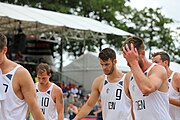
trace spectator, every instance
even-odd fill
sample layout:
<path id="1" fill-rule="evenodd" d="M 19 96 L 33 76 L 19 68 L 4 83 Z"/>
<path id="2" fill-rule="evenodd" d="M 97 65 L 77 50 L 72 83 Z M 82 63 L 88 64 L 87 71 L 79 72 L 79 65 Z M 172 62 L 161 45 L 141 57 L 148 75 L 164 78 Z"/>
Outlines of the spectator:
<path id="1" fill-rule="evenodd" d="M 79 85 L 78 88 L 78 97 L 81 99 L 83 99 L 85 94 L 85 91 L 82 85 Z"/>
<path id="2" fill-rule="evenodd" d="M 75 117 L 78 112 L 78 107 L 74 105 L 74 103 L 73 102 L 69 102 L 69 105 L 67 109 L 67 113 L 69 120 L 71 120 Z"/>
<path id="3" fill-rule="evenodd" d="M 77 95 L 78 94 L 78 90 L 76 86 L 77 85 L 73 85 L 71 89 L 70 90 L 71 93 L 73 93 L 73 95 Z"/>

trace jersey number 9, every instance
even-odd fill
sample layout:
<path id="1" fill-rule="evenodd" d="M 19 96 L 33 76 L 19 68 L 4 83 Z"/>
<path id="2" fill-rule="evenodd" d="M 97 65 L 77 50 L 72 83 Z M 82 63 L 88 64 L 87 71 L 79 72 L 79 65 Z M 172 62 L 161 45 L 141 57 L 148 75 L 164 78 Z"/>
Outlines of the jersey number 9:
<path id="1" fill-rule="evenodd" d="M 116 100 L 121 100 L 122 89 L 121 91 L 121 89 L 117 89 L 116 92 Z"/>

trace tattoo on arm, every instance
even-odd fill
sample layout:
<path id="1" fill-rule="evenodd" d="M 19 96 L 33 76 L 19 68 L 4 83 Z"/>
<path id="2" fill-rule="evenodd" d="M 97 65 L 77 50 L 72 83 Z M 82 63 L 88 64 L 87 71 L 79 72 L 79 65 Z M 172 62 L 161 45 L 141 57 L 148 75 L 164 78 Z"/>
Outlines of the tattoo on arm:
<path id="1" fill-rule="evenodd" d="M 60 103 L 63 104 L 63 95 L 61 93 L 60 98 Z"/>

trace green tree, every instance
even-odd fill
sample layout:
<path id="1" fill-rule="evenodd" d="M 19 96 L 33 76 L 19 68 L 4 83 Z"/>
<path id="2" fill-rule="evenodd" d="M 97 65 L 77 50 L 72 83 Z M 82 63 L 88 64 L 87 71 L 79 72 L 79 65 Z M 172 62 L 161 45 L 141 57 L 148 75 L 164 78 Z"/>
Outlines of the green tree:
<path id="1" fill-rule="evenodd" d="M 161 8 L 154 9 L 150 8 L 145 8 L 139 11 L 137 9 L 133 9 L 129 6 L 126 6 L 125 3 L 130 0 L 63 0 L 65 1 L 57 0 L 42 0 L 44 1 L 38 0 L 10 0 L 7 2 L 22 5 L 28 4 L 30 6 L 39 8 L 49 10 L 60 12 L 82 16 L 92 18 L 118 28 L 122 29 L 131 33 L 144 39 L 147 45 L 147 49 L 150 49 L 150 51 L 155 48 L 159 48 L 169 52 L 172 57 L 177 58 L 173 60 L 177 61 L 180 55 L 180 50 L 179 46 L 174 44 L 180 44 L 178 39 L 179 35 L 170 29 L 167 25 L 174 22 L 172 19 L 168 18 L 161 14 Z M 124 39 L 122 36 L 108 35 L 106 40 L 103 44 L 102 39 L 96 40 L 85 38 L 85 42 L 83 41 L 64 41 L 64 45 L 60 47 L 62 47 L 71 54 L 72 54 L 76 57 L 81 55 L 85 49 L 90 51 L 94 51 L 95 47 L 99 47 L 101 45 L 107 43 L 119 50 L 121 46 Z"/>
<path id="2" fill-rule="evenodd" d="M 157 48 L 168 52 L 174 59 L 177 54 L 178 56 L 178 51 L 179 51 L 175 44 L 179 44 L 179 41 L 172 35 L 175 34 L 176 34 L 174 30 L 173 32 L 167 25 L 173 23 L 173 20 L 162 15 L 161 10 L 160 8 L 155 9 L 149 8 L 145 8 L 142 10 L 138 11 L 135 9 L 134 8 L 131 12 L 131 16 L 130 14 L 127 18 L 131 23 L 134 23 L 129 26 L 129 31 L 135 35 L 140 37 L 144 39 L 146 44 L 147 44 L 147 48 L 145 49 L 149 49 L 151 54 L 151 50 L 153 49 L 157 49 Z"/>

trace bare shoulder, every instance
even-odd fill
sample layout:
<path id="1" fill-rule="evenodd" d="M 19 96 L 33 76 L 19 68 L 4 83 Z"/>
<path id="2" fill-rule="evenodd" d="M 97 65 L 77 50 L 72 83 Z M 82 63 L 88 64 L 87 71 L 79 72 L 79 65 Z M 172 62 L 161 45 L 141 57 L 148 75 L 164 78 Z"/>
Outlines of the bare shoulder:
<path id="1" fill-rule="evenodd" d="M 165 67 L 161 66 L 163 65 L 155 64 L 153 68 L 151 69 L 154 71 L 158 71 L 158 73 L 163 73 L 164 74 L 165 73 L 166 75 L 166 71 Z"/>
<path id="2" fill-rule="evenodd" d="M 99 75 L 101 76 L 96 77 L 94 81 L 93 80 L 92 89 L 96 90 L 94 89 L 98 89 L 98 91 L 101 91 L 103 85 L 104 79 L 104 75 Z"/>
<path id="3" fill-rule="evenodd" d="M 19 81 L 20 83 L 28 83 L 33 81 L 33 80 L 29 72 L 26 68 L 22 67 L 19 67 L 16 72 L 15 75 L 15 76 Z M 25 81 L 26 81 L 27 82 L 25 82 Z"/>
<path id="4" fill-rule="evenodd" d="M 100 82 L 104 80 L 105 75 L 101 75 L 97 77 L 96 77 L 94 81 L 95 82 Z"/>
<path id="5" fill-rule="evenodd" d="M 101 76 L 96 77 L 94 81 L 93 80 L 93 84 L 99 85 L 103 83 L 104 79 L 104 75 L 99 75 Z"/>
<path id="6" fill-rule="evenodd" d="M 149 75 L 153 75 L 158 77 L 158 76 L 163 78 L 166 79 L 167 79 L 167 73 L 165 68 L 161 65 L 156 64 L 151 70 L 149 73 Z"/>
<path id="7" fill-rule="evenodd" d="M 54 83 L 53 91 L 58 94 L 62 94 L 62 89 L 58 86 L 55 84 Z"/>
<path id="8" fill-rule="evenodd" d="M 173 79 L 176 84 L 180 85 L 180 73 L 179 72 L 175 72 Z"/>
<path id="9" fill-rule="evenodd" d="M 23 67 L 19 67 L 16 72 L 17 75 L 22 77 L 26 77 L 26 75 L 30 75 L 29 71 L 25 68 Z"/>
<path id="10" fill-rule="evenodd" d="M 180 73 L 179 72 L 175 72 L 174 76 L 176 79 L 180 79 Z"/>
<path id="11" fill-rule="evenodd" d="M 51 95 L 54 102 L 58 105 L 60 105 L 60 104 L 63 105 L 63 93 L 60 87 L 58 86 L 54 83 L 51 83 L 55 85 L 53 85 L 52 94 L 53 95 Z M 59 106 L 59 107 L 60 107 L 61 106 Z"/>
<path id="12" fill-rule="evenodd" d="M 29 102 L 35 98 L 36 98 L 35 93 L 35 86 L 32 78 L 30 74 L 27 69 L 26 69 L 23 67 L 19 67 L 17 70 L 13 79 L 16 82 L 13 82 L 14 90 L 17 96 L 21 99 L 25 99 L 27 102 L 27 103 Z"/>

